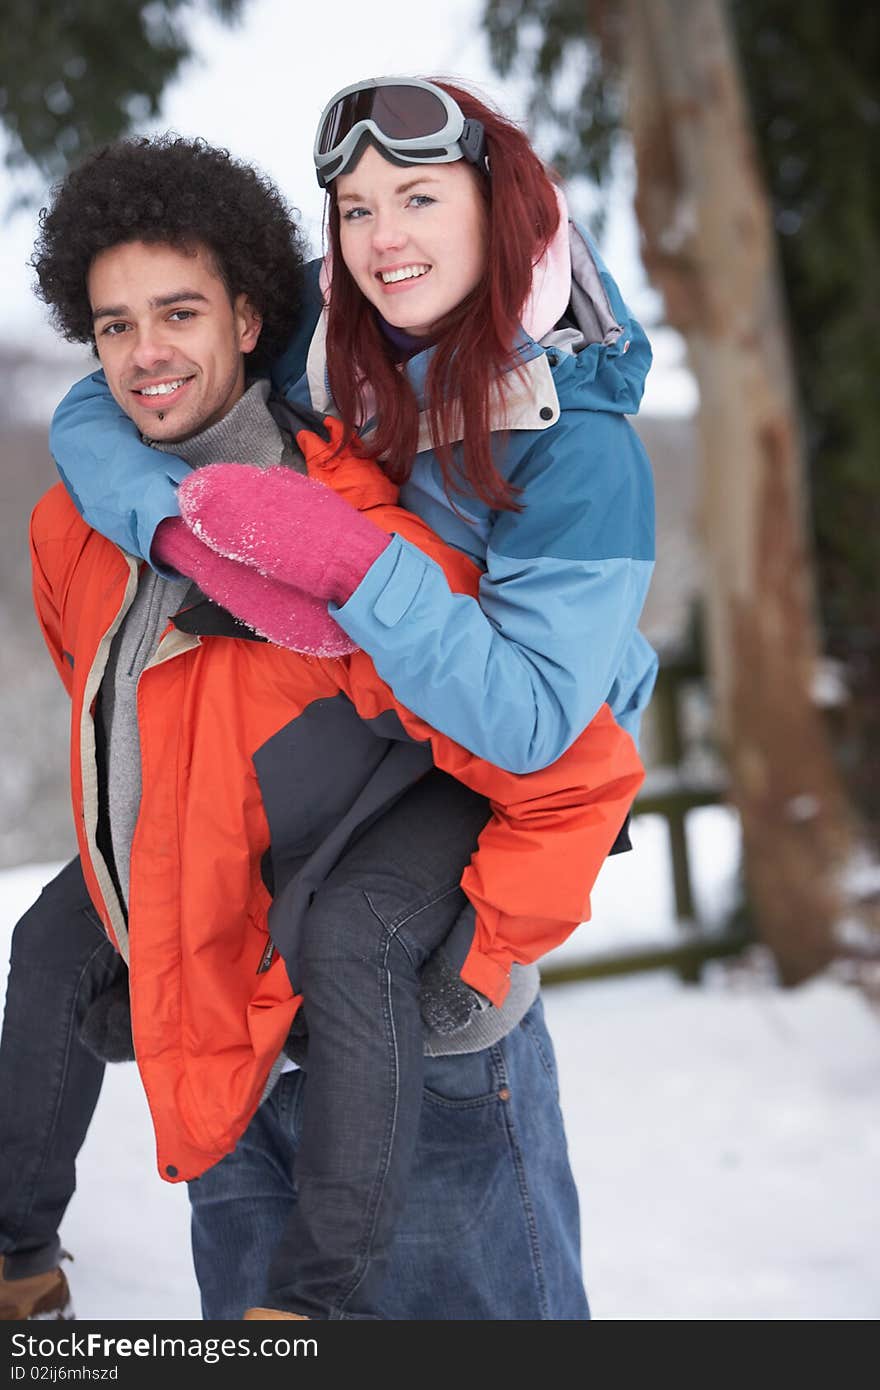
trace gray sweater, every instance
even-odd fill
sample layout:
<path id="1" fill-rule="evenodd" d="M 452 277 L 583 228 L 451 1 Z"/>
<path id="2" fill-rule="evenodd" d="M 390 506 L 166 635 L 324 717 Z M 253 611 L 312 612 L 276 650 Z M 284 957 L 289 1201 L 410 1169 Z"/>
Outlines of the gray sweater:
<path id="1" fill-rule="evenodd" d="M 101 709 L 107 752 L 107 809 L 117 876 L 125 905 L 129 900 L 131 847 L 139 810 L 141 794 L 141 760 L 137 715 L 137 688 L 140 677 L 159 649 L 161 638 L 172 616 L 184 606 L 189 592 L 201 596 L 188 579 L 162 577 L 144 565 L 133 602 L 112 643 L 101 687 Z M 286 453 L 284 439 L 266 407 L 270 384 L 263 381 L 255 383 L 223 419 L 191 439 L 168 445 L 153 443 L 154 448 L 175 454 L 195 468 L 223 460 L 244 460 L 266 468 L 280 462 Z"/>

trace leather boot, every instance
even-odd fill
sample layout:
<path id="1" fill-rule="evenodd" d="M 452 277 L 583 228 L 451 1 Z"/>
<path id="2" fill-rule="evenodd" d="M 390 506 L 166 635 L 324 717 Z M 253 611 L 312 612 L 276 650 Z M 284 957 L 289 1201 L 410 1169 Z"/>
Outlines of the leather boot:
<path id="1" fill-rule="evenodd" d="M 67 1278 L 59 1266 L 46 1272 L 18 1278 L 9 1278 L 7 1272 L 7 1256 L 0 1256 L 0 1321 L 27 1320 L 74 1320 L 74 1314 Z"/>
<path id="2" fill-rule="evenodd" d="M 249 1309 L 245 1312 L 243 1320 L 311 1320 L 305 1315 L 296 1314 L 292 1312 L 259 1307 Z"/>

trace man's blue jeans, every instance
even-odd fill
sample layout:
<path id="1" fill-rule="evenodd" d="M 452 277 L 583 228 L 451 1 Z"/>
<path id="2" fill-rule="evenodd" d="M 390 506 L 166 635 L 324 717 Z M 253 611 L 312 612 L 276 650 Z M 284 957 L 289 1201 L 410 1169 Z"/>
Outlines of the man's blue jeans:
<path id="1" fill-rule="evenodd" d="M 397 1228 L 387 1272 L 373 1315 L 394 1320 L 581 1320 L 590 1317 L 580 1270 L 578 1200 L 570 1168 L 558 1098 L 554 1055 L 539 999 L 518 1026 L 496 1045 L 479 1053 L 426 1059 L 423 1097 L 415 1158 L 406 1204 Z M 307 1074 L 300 1071 L 283 1075 L 233 1152 L 189 1187 L 192 1207 L 192 1242 L 205 1319 L 240 1319 L 245 1309 L 265 1303 L 269 1265 L 296 1198 L 296 1166 Z"/>
<path id="2" fill-rule="evenodd" d="M 90 1003 L 109 986 L 118 969 L 119 957 L 106 936 L 88 896 L 78 858 L 51 881 L 16 926 L 13 937 L 0 1055 L 0 1252 L 7 1255 L 7 1273 L 22 1277 L 54 1268 L 60 1256 L 59 1225 L 75 1188 L 75 1160 L 86 1134 L 102 1084 L 104 1067 L 79 1040 L 79 1026 Z"/>

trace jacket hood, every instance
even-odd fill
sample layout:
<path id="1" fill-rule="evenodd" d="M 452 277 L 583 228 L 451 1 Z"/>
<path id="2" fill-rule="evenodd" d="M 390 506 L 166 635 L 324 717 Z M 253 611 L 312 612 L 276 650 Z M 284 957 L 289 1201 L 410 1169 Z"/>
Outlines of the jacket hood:
<path id="1" fill-rule="evenodd" d="M 564 314 L 571 294 L 572 272 L 569 239 L 569 218 L 567 205 L 563 191 L 554 186 L 559 212 L 559 225 L 543 255 L 533 268 L 531 289 L 523 309 L 521 324 L 525 333 L 538 341 L 551 331 Z"/>
<path id="2" fill-rule="evenodd" d="M 587 407 L 634 415 L 639 408 L 652 358 L 651 348 L 643 328 L 627 307 L 617 285 L 586 230 L 573 223 L 569 223 L 572 271 L 571 303 L 578 326 L 584 335 L 586 346 L 576 354 L 579 402 Z"/>
<path id="3" fill-rule="evenodd" d="M 586 229 L 569 218 L 563 193 L 556 191 L 562 215 L 559 229 L 534 272 L 532 291 L 523 312 L 522 359 L 527 360 L 541 348 L 572 353 L 577 369 L 571 388 L 575 395 L 565 403 L 585 408 L 631 414 L 637 412 L 652 354 L 644 330 L 627 308 L 619 289 Z M 563 315 L 572 328 L 558 327 Z"/>

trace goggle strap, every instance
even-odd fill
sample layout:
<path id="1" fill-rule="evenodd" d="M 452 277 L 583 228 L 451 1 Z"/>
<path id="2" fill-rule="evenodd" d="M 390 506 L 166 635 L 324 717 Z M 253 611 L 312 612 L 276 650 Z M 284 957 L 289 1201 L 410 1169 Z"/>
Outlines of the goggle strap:
<path id="1" fill-rule="evenodd" d="M 462 134 L 458 142 L 462 150 L 463 157 L 475 166 L 483 166 L 484 172 L 488 172 L 488 164 L 485 158 L 486 139 L 484 126 L 479 120 L 467 118 L 464 123 Z"/>

